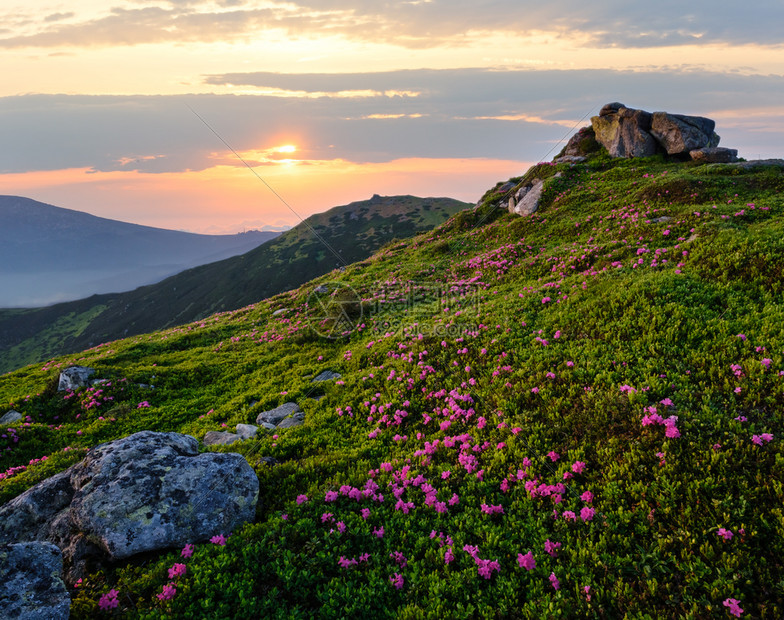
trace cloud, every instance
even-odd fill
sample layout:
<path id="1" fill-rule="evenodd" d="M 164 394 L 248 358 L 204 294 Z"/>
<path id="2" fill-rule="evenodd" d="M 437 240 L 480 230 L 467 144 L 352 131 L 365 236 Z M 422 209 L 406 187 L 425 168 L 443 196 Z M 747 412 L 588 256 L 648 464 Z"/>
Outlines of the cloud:
<path id="1" fill-rule="evenodd" d="M 310 163 L 339 160 L 357 163 L 379 163 L 405 158 L 478 158 L 536 161 L 551 157 L 557 142 L 566 138 L 608 101 L 621 101 L 632 107 L 716 117 L 723 144 L 753 154 L 775 152 L 783 142 L 784 77 L 674 71 L 633 71 L 587 70 L 559 71 L 465 69 L 401 71 L 331 75 L 255 73 L 208 77 L 212 84 L 229 82 L 251 89 L 275 88 L 309 93 L 364 91 L 378 94 L 350 98 L 211 95 L 133 96 L 31 95 L 0 98 L 0 174 L 85 167 L 102 172 L 135 170 L 146 173 L 197 171 L 220 165 L 243 166 L 212 130 L 234 149 L 267 166 L 284 165 L 262 154 L 282 145 L 297 145 L 291 159 Z M 416 97 L 383 94 L 408 91 L 419 93 Z M 206 127 L 191 109 L 206 121 Z"/>
<path id="2" fill-rule="evenodd" d="M 229 42 L 246 41 L 267 29 L 280 27 L 290 36 L 315 38 L 336 35 L 367 42 L 381 42 L 401 47 L 420 48 L 465 44 L 466 40 L 500 33 L 520 37 L 544 33 L 552 37 L 571 38 L 589 47 L 630 48 L 712 44 L 783 46 L 780 31 L 784 16 L 781 0 L 757 0 L 751 9 L 737 3 L 708 0 L 661 0 L 656 3 L 631 3 L 626 0 L 605 0 L 589 3 L 582 0 L 551 0 L 547 3 L 515 0 L 495 0 L 478 5 L 474 0 L 433 0 L 426 2 L 405 2 L 353 0 L 293 0 L 289 2 L 268 2 L 258 9 L 258 3 L 236 0 L 215 3 L 198 0 L 174 0 L 155 6 L 146 5 L 138 8 L 114 8 L 106 15 L 88 16 L 74 22 L 71 14 L 55 14 L 38 21 L 35 31 L 21 35 L 0 37 L 0 47 L 111 46 L 167 42 Z M 66 23 L 60 17 L 70 17 Z"/>

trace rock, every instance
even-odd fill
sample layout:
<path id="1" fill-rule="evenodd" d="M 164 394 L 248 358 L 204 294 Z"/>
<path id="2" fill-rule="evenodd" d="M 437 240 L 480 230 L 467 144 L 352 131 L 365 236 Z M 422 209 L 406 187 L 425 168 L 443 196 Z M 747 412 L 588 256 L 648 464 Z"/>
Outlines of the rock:
<path id="1" fill-rule="evenodd" d="M 209 431 L 204 435 L 203 443 L 205 446 L 210 445 L 229 445 L 242 439 L 238 434 L 220 431 Z"/>
<path id="2" fill-rule="evenodd" d="M 504 194 L 508 192 L 514 188 L 516 184 L 512 182 L 506 182 L 495 190 L 496 195 L 497 194 Z"/>
<path id="3" fill-rule="evenodd" d="M 51 525 L 60 512 L 69 508 L 74 492 L 70 480 L 72 467 L 39 483 L 0 507 L 0 544 L 26 541 L 47 540 Z"/>
<path id="4" fill-rule="evenodd" d="M 142 552 L 181 546 L 189 542 L 203 541 L 219 533 L 228 533 L 243 523 L 253 519 L 258 498 L 258 478 L 242 455 L 223 453 L 198 454 L 198 444 L 195 438 L 175 433 L 159 433 L 143 431 L 128 437 L 96 446 L 85 459 L 74 467 L 71 479 L 75 492 L 70 509 L 73 519 L 79 530 L 92 539 L 113 559 L 123 559 Z"/>
<path id="5" fill-rule="evenodd" d="M 654 218 L 649 221 L 652 223 L 664 223 L 669 222 L 673 220 L 673 217 L 669 216 L 659 216 L 661 217 Z"/>
<path id="6" fill-rule="evenodd" d="M 732 163 L 737 162 L 737 149 L 732 149 L 721 147 L 704 147 L 704 148 L 692 150 L 689 154 L 692 160 L 702 163 Z"/>
<path id="7" fill-rule="evenodd" d="M 0 618 L 8 619 L 39 620 L 65 620 L 69 618 L 71 601 L 63 579 L 63 559 L 61 551 L 56 545 L 45 542 L 28 542 L 18 544 L 0 545 Z"/>
<path id="8" fill-rule="evenodd" d="M 666 151 L 670 155 L 684 155 L 693 150 L 717 146 L 719 138 L 714 132 L 715 124 L 713 120 L 703 117 L 672 114 L 665 112 L 653 112 L 650 132 Z"/>
<path id="9" fill-rule="evenodd" d="M 760 159 L 756 160 L 752 160 L 745 162 L 741 162 L 737 164 L 737 167 L 744 169 L 751 169 L 759 167 L 775 167 L 784 168 L 784 159 Z"/>
<path id="10" fill-rule="evenodd" d="M 12 424 L 22 419 L 23 415 L 19 412 L 14 410 L 10 410 L 0 418 L 0 426 Z"/>
<path id="11" fill-rule="evenodd" d="M 242 440 L 250 439 L 256 437 L 258 432 L 258 427 L 253 425 L 245 424 L 238 424 L 236 427 L 236 432 Z"/>
<path id="12" fill-rule="evenodd" d="M 314 378 L 313 378 L 312 382 L 317 382 L 333 380 L 340 379 L 342 374 L 328 370 L 325 370 L 318 375 Z"/>
<path id="13" fill-rule="evenodd" d="M 304 422 L 305 414 L 301 411 L 296 413 L 291 416 L 284 419 L 276 426 L 276 430 L 291 428 L 302 425 Z"/>
<path id="14" fill-rule="evenodd" d="M 610 115 L 616 112 L 622 108 L 628 108 L 625 104 L 618 102 L 612 102 L 604 105 L 599 112 L 599 116 L 605 116 Z"/>
<path id="15" fill-rule="evenodd" d="M 258 478 L 243 456 L 237 454 L 221 453 L 198 454 L 198 443 L 195 438 L 180 434 L 143 431 L 122 439 L 102 444 L 92 449 L 84 460 L 67 470 L 40 483 L 0 508 L 0 542 L 44 540 L 55 543 L 62 551 L 68 568 L 66 579 L 70 582 L 85 574 L 85 561 L 92 556 L 114 560 L 127 558 L 142 552 L 162 550 L 204 540 L 221 533 L 228 533 L 254 517 L 259 488 Z"/>
<path id="16" fill-rule="evenodd" d="M 298 405 L 292 402 L 288 402 L 274 409 L 262 412 L 257 416 L 256 421 L 257 425 L 271 424 L 275 427 L 285 418 L 294 413 L 301 411 Z"/>
<path id="17" fill-rule="evenodd" d="M 530 215 L 537 211 L 542 193 L 544 185 L 541 179 L 536 179 L 530 188 L 523 196 L 521 200 L 516 204 L 512 212 L 522 216 Z"/>
<path id="18" fill-rule="evenodd" d="M 559 163 L 565 162 L 574 163 L 578 163 L 586 161 L 586 154 L 599 150 L 600 146 L 596 139 L 595 133 L 592 126 L 587 126 L 582 128 L 570 138 L 563 150 L 552 162 Z"/>
<path id="19" fill-rule="evenodd" d="M 259 424 L 261 427 L 266 429 L 269 430 L 275 430 L 276 426 L 276 425 L 271 423 L 265 422 L 263 422 Z"/>
<path id="20" fill-rule="evenodd" d="M 273 318 L 274 316 L 278 316 L 282 314 L 284 314 L 289 311 L 289 308 L 282 308 L 273 312 L 272 314 Z"/>
<path id="21" fill-rule="evenodd" d="M 320 285 L 315 288 L 313 292 L 317 294 L 324 294 L 329 292 L 329 287 L 326 285 Z"/>
<path id="22" fill-rule="evenodd" d="M 652 119 L 652 115 L 646 111 L 621 107 L 607 112 L 603 115 L 596 116 L 591 119 L 596 141 L 606 148 L 611 157 L 646 157 L 654 155 L 657 150 L 657 143 L 650 131 Z M 613 107 L 620 104 L 607 104 Z M 605 111 L 606 106 L 601 110 Z"/>
<path id="23" fill-rule="evenodd" d="M 87 387 L 89 378 L 95 373 L 95 369 L 79 366 L 73 366 L 66 369 L 60 373 L 58 387 L 58 391 L 75 390 L 81 387 Z"/>

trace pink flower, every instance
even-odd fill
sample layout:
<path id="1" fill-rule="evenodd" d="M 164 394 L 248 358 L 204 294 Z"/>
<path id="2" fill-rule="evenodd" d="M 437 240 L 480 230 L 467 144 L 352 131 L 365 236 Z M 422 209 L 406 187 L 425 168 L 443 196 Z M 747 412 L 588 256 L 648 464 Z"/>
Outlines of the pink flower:
<path id="1" fill-rule="evenodd" d="M 557 549 L 563 545 L 559 542 L 552 543 L 548 538 L 544 545 L 545 551 L 553 557 L 557 557 Z"/>
<path id="2" fill-rule="evenodd" d="M 739 600 L 732 598 L 728 598 L 723 601 L 723 605 L 728 608 L 729 613 L 730 613 L 736 617 L 740 617 L 743 612 L 743 609 L 739 607 Z"/>
<path id="3" fill-rule="evenodd" d="M 189 543 L 185 545 L 181 552 L 181 556 L 186 559 L 191 557 L 193 555 L 194 549 L 194 545 Z"/>
<path id="4" fill-rule="evenodd" d="M 384 528 L 383 526 L 378 528 L 374 528 L 372 533 L 379 539 L 383 538 L 384 534 Z"/>
<path id="5" fill-rule="evenodd" d="M 171 600 L 176 594 L 176 588 L 174 584 L 168 584 L 164 585 L 161 593 L 155 596 L 160 600 Z"/>
<path id="6" fill-rule="evenodd" d="M 224 534 L 218 534 L 220 535 L 213 536 L 210 540 L 211 543 L 221 546 L 225 546 L 226 542 L 226 538 L 222 535 Z"/>
<path id="7" fill-rule="evenodd" d="M 554 451 L 550 451 L 547 455 L 551 460 L 553 462 L 557 461 L 560 457 L 560 455 Z"/>
<path id="8" fill-rule="evenodd" d="M 396 573 L 388 579 L 398 590 L 402 588 L 404 584 L 404 579 L 402 575 Z"/>
<path id="9" fill-rule="evenodd" d="M 308 499 L 307 495 L 303 494 L 299 495 L 298 495 L 296 499 L 296 503 L 299 505 L 308 501 Z"/>
<path id="10" fill-rule="evenodd" d="M 521 568 L 525 568 L 528 572 L 534 569 L 536 565 L 535 558 L 530 550 L 526 555 L 518 554 L 518 563 Z"/>
<path id="11" fill-rule="evenodd" d="M 733 535 L 732 531 L 728 530 L 724 528 L 719 528 L 717 532 L 717 535 L 721 537 L 726 541 L 728 541 L 732 539 L 734 535 Z"/>
<path id="12" fill-rule="evenodd" d="M 595 509 L 587 506 L 582 508 L 580 513 L 581 519 L 585 522 L 591 521 L 595 515 Z"/>
<path id="13" fill-rule="evenodd" d="M 451 473 L 452 472 L 448 470 L 441 472 L 441 477 L 442 479 L 446 479 L 450 477 Z"/>
<path id="14" fill-rule="evenodd" d="M 551 298 L 547 296 L 546 296 L 542 298 L 541 303 L 544 304 L 545 304 L 551 301 Z"/>
<path id="15" fill-rule="evenodd" d="M 364 520 L 366 520 L 370 517 L 371 513 L 370 509 L 364 507 L 361 511 L 361 515 Z"/>
<path id="16" fill-rule="evenodd" d="M 590 602 L 591 598 L 590 592 L 591 586 L 584 586 L 583 589 L 584 594 L 586 598 L 586 601 Z"/>
<path id="17" fill-rule="evenodd" d="M 553 588 L 557 591 L 560 587 L 560 583 L 555 575 L 552 571 L 549 579 Z"/>
<path id="18" fill-rule="evenodd" d="M 339 496 L 338 492 L 336 491 L 327 491 L 325 495 L 325 502 L 333 502 L 337 500 Z"/>
<path id="19" fill-rule="evenodd" d="M 586 466 L 585 462 L 577 461 L 573 463 L 572 468 L 571 468 L 574 473 L 583 473 L 584 470 Z"/>
<path id="20" fill-rule="evenodd" d="M 770 365 L 772 362 L 772 360 L 767 358 L 765 358 L 761 360 L 761 364 L 767 369 L 769 369 Z"/>
<path id="21" fill-rule="evenodd" d="M 738 334 L 737 337 L 744 341 L 746 340 L 746 335 L 741 333 L 742 334 Z M 725 603 L 726 605 L 726 602 Z"/>
<path id="22" fill-rule="evenodd" d="M 589 491 L 585 491 L 581 496 L 582 501 L 583 501 L 587 503 L 591 503 L 594 497 L 594 495 Z"/>
<path id="23" fill-rule="evenodd" d="M 187 568 L 185 564 L 179 563 L 175 563 L 168 571 L 169 579 L 173 579 L 177 577 L 182 576 L 186 574 Z"/>
<path id="24" fill-rule="evenodd" d="M 760 435 L 753 435 L 752 442 L 757 445 L 761 446 L 765 443 L 772 441 L 773 435 L 769 433 L 764 433 Z"/>
<path id="25" fill-rule="evenodd" d="M 118 598 L 117 599 L 119 593 L 116 589 L 112 589 L 107 593 L 101 596 L 99 600 L 99 608 L 102 610 L 107 610 L 112 609 L 117 607 L 119 603 Z"/>

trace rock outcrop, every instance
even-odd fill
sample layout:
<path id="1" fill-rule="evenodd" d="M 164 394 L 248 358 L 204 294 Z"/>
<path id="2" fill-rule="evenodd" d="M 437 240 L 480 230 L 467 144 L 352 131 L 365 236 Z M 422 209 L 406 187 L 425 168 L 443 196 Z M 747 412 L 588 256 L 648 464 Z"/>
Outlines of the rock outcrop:
<path id="1" fill-rule="evenodd" d="M 699 161 L 733 161 L 731 149 L 724 151 L 716 151 L 720 138 L 714 131 L 716 122 L 705 117 L 657 112 L 652 113 L 627 107 L 623 103 L 616 102 L 604 105 L 599 114 L 591 119 L 591 126 L 595 134 L 595 139 L 606 148 L 611 157 L 645 157 L 653 155 L 658 152 L 684 159 L 691 157 Z"/>
<path id="2" fill-rule="evenodd" d="M 304 414 L 296 403 L 292 402 L 288 402 L 273 409 L 259 413 L 256 419 L 256 424 L 262 426 L 271 430 L 277 427 L 286 418 L 295 414 L 301 414 L 304 419 Z"/>
<path id="3" fill-rule="evenodd" d="M 242 455 L 225 453 L 198 454 L 198 443 L 195 438 L 180 434 L 143 431 L 128 437 L 100 445 L 91 450 L 86 458 L 66 471 L 40 483 L 0 508 L 0 543 L 32 541 L 54 542 L 62 551 L 68 567 L 67 578 L 71 583 L 83 575 L 87 558 L 115 560 L 127 558 L 139 553 L 181 546 L 187 543 L 206 540 L 215 535 L 229 532 L 254 518 L 259 488 L 256 474 Z"/>
<path id="4" fill-rule="evenodd" d="M 81 366 L 72 366 L 62 371 L 59 376 L 58 391 L 75 390 L 79 388 L 88 386 L 90 377 L 95 373 L 95 369 Z"/>
<path id="5" fill-rule="evenodd" d="M 28 542 L 18 544 L 0 545 L 0 618 L 6 619 L 35 620 L 67 620 L 70 615 L 70 599 L 63 578 L 63 560 L 61 550 L 53 544 L 45 542 Z"/>
<path id="6" fill-rule="evenodd" d="M 732 163 L 737 161 L 737 150 L 721 147 L 706 147 L 700 149 L 692 150 L 689 154 L 692 160 L 704 163 Z"/>

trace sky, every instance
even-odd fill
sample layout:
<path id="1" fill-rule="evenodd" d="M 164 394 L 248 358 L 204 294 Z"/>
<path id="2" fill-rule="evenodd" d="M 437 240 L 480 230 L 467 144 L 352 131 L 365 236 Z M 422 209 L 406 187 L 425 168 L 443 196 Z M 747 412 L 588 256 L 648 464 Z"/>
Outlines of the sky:
<path id="1" fill-rule="evenodd" d="M 552 159 L 566 140 L 607 102 L 620 101 L 631 107 L 711 117 L 722 142 L 747 159 L 784 157 L 784 1 L 661 0 L 655 4 L 622 0 L 549 0 L 421 0 L 399 1 L 322 0 L 260 1 L 236 0 L 3 0 L 0 17 L 0 194 L 19 195 L 121 221 L 202 233 L 227 234 L 253 228 L 282 229 L 333 206 L 380 195 L 448 196 L 474 203 L 492 184 L 523 173 L 531 164 Z"/>

